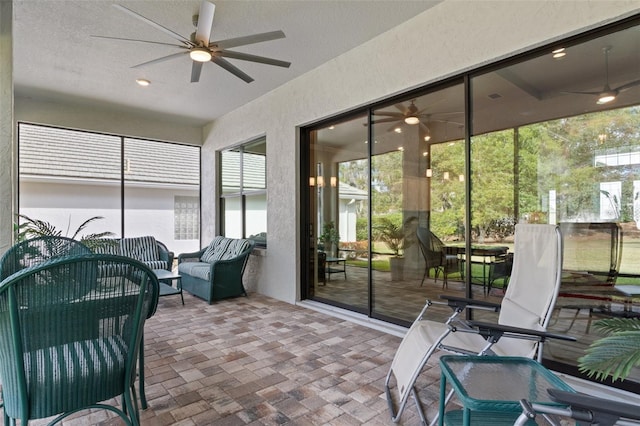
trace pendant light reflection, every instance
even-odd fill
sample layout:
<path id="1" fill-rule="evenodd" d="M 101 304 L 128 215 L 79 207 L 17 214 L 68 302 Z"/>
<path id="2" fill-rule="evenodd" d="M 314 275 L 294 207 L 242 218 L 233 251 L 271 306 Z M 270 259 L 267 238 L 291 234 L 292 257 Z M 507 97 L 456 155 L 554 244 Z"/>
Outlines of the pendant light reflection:
<path id="1" fill-rule="evenodd" d="M 315 177 L 311 176 L 313 177 L 309 177 L 309 186 L 311 187 L 315 187 L 316 185 L 320 188 L 324 187 L 324 178 L 323 176 L 319 176 Z M 333 176 L 331 177 L 330 178 L 330 186 L 335 188 L 336 186 L 337 188 L 338 182 L 337 177 Z"/>

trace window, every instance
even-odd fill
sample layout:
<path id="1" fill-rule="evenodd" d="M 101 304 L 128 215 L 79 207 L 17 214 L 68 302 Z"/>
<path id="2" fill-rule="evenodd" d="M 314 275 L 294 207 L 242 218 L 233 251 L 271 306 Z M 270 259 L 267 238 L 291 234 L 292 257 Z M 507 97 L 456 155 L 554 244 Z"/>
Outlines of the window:
<path id="1" fill-rule="evenodd" d="M 227 237 L 238 238 L 248 238 L 255 241 L 256 245 L 265 247 L 267 239 L 266 170 L 266 138 L 263 137 L 248 143 L 220 152 L 221 189 L 220 212 L 222 234 Z"/>
<path id="2" fill-rule="evenodd" d="M 90 217 L 100 216 L 100 220 L 91 222 L 81 234 L 111 232 L 115 237 L 152 235 L 175 253 L 191 252 L 199 249 L 200 147 L 177 144 L 23 123 L 19 123 L 19 212 L 35 220 L 45 221 L 64 235 L 71 233 Z"/>
<path id="3" fill-rule="evenodd" d="M 174 199 L 174 207 L 175 221 L 174 236 L 176 240 L 199 240 L 199 216 L 200 206 L 198 197 L 176 196 Z"/>

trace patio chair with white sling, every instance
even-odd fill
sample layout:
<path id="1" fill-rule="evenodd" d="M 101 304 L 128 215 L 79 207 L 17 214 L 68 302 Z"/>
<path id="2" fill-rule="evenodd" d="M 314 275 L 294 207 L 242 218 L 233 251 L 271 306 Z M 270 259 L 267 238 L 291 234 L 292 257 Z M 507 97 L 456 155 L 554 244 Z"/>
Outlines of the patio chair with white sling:
<path id="1" fill-rule="evenodd" d="M 402 414 L 410 395 L 414 396 L 415 403 L 422 421 L 427 423 L 415 385 L 416 380 L 432 354 L 439 350 L 466 355 L 524 356 L 541 360 L 542 344 L 547 338 L 574 339 L 545 332 L 557 297 L 561 278 L 562 260 L 562 241 L 559 229 L 556 225 L 518 224 L 515 231 L 514 262 L 511 280 L 501 304 L 496 304 L 479 300 L 448 296 L 441 296 L 444 302 L 428 301 L 404 337 L 396 353 L 385 381 L 385 388 L 392 419 L 396 423 Z M 469 309 L 491 310 L 499 313 L 498 324 L 466 320 L 458 316 Z M 444 323 L 424 319 L 429 307 L 434 304 L 449 305 L 454 312 Z"/>

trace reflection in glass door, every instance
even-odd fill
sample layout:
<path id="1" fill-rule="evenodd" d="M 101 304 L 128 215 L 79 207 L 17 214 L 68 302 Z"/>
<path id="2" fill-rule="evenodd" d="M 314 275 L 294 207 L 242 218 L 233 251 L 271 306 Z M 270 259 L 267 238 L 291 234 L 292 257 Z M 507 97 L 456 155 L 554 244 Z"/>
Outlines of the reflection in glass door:
<path id="1" fill-rule="evenodd" d="M 309 293 L 316 299 L 364 313 L 368 312 L 369 298 L 369 261 L 368 228 L 369 168 L 368 161 L 367 120 L 365 116 L 360 117 L 313 131 L 311 135 L 312 140 L 308 181 L 310 193 L 309 200 L 310 268 Z"/>
<path id="2" fill-rule="evenodd" d="M 373 110 L 373 139 L 371 167 L 372 183 L 371 199 L 372 209 L 372 262 L 373 302 L 372 316 L 397 321 L 413 321 L 422 308 L 427 298 L 436 299 L 439 294 L 446 292 L 463 296 L 466 292 L 457 252 L 449 251 L 451 246 L 464 247 L 465 178 L 463 86 L 458 85 Z M 431 312 L 443 317 L 449 314 L 448 309 L 439 312 L 435 307 Z"/>

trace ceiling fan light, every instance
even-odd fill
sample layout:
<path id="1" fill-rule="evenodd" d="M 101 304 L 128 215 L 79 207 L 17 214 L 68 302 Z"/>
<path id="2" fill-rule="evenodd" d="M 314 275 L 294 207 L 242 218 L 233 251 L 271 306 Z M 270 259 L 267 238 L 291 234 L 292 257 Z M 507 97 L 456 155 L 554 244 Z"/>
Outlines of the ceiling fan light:
<path id="1" fill-rule="evenodd" d="M 409 116 L 404 118 L 404 122 L 409 125 L 415 125 L 419 123 L 419 118 L 415 116 Z"/>
<path id="2" fill-rule="evenodd" d="M 601 94 L 600 95 L 597 102 L 599 105 L 608 103 L 616 99 L 616 94 L 612 92 L 605 92 Z"/>
<path id="3" fill-rule="evenodd" d="M 211 53 L 208 49 L 202 48 L 193 48 L 189 53 L 190 58 L 195 61 L 200 62 L 206 62 L 210 61 L 212 57 Z"/>

